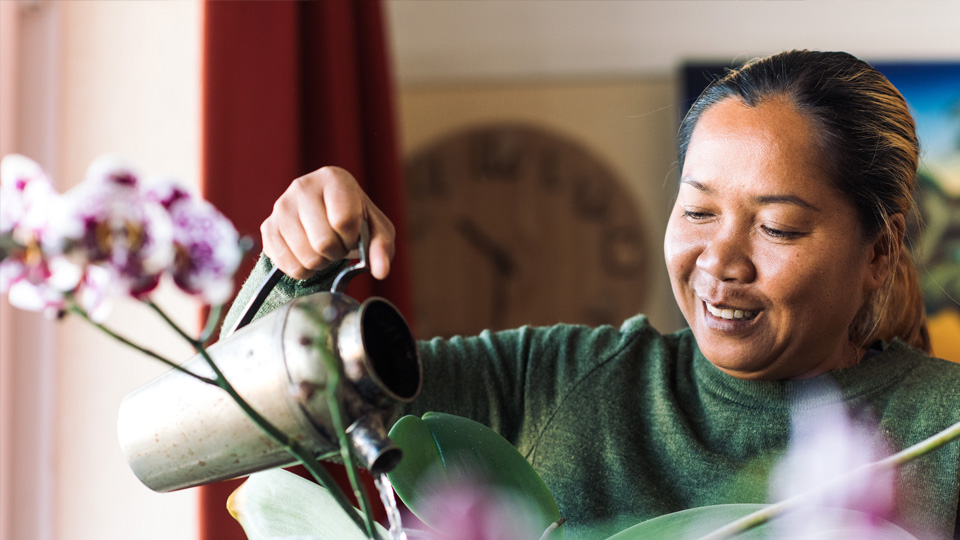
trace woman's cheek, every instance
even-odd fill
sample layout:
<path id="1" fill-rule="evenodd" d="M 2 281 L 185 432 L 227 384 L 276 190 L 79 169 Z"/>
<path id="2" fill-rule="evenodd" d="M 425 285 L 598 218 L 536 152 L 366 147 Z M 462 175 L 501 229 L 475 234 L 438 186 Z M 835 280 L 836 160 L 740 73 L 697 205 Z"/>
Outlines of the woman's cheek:
<path id="1" fill-rule="evenodd" d="M 696 259 L 703 243 L 696 231 L 687 224 L 670 221 L 665 236 L 664 248 L 665 260 L 669 272 L 672 278 L 678 278 L 689 274 L 692 270 L 696 263 Z"/>

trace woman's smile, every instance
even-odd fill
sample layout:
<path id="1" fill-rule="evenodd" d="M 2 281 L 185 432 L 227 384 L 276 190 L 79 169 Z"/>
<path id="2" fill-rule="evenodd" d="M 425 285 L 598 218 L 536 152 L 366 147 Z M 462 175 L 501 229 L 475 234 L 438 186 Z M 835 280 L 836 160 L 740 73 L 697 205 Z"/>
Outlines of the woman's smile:
<path id="1" fill-rule="evenodd" d="M 725 320 L 732 320 L 748 322 L 754 319 L 759 312 L 759 310 L 742 309 L 733 307 L 725 307 L 714 305 L 708 302 L 704 301 L 704 306 L 709 314 L 717 318 Z"/>
<path id="2" fill-rule="evenodd" d="M 728 307 L 718 307 L 705 301 L 706 310 L 712 315 L 719 318 L 727 320 L 752 320 L 755 316 L 755 311 Z"/>

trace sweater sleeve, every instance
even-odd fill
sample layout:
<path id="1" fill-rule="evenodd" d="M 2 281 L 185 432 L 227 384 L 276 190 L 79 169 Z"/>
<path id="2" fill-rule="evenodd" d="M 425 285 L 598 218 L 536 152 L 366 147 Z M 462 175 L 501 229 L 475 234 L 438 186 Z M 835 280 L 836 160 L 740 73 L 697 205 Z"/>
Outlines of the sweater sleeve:
<path id="1" fill-rule="evenodd" d="M 284 275 L 273 289 L 256 313 L 254 320 L 270 312 L 296 298 L 318 292 L 328 291 L 336 276 L 347 264 L 347 260 L 341 260 L 329 265 L 307 280 L 297 280 Z M 242 315 L 246 306 L 266 279 L 269 273 L 273 268 L 273 263 L 266 255 L 261 254 L 256 265 L 246 279 L 228 311 L 220 331 L 220 338 L 224 338 L 226 333 Z"/>
<path id="2" fill-rule="evenodd" d="M 597 328 L 569 325 L 558 325 L 547 327 L 522 327 L 518 329 L 496 332 L 485 331 L 474 337 L 458 337 L 420 342 L 419 348 L 424 374 L 423 390 L 417 400 L 403 408 L 402 413 L 419 415 L 428 411 L 444 412 L 473 419 L 494 429 L 527 455 L 533 451 L 540 436 L 563 401 L 590 372 L 624 348 L 628 338 L 616 328 L 606 326 Z"/>

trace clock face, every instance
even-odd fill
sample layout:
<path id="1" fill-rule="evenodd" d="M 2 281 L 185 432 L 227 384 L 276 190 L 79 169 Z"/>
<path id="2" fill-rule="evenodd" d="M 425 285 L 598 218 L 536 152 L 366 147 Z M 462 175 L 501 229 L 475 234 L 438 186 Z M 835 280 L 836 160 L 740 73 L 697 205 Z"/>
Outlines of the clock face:
<path id="1" fill-rule="evenodd" d="M 645 240 L 636 201 L 605 165 L 575 142 L 539 128 L 510 124 L 466 129 L 443 138 L 409 158 L 406 171 L 414 301 L 414 319 L 419 337 L 470 335 L 480 331 L 557 323 L 616 324 L 641 311 L 644 288 Z"/>

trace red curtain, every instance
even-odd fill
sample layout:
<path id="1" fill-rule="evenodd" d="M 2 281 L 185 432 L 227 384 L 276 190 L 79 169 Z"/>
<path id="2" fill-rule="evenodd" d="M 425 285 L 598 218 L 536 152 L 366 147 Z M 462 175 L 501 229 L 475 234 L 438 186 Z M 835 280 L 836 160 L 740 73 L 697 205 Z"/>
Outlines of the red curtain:
<path id="1" fill-rule="evenodd" d="M 325 165 L 338 165 L 352 172 L 376 204 L 395 222 L 399 236 L 405 229 L 401 175 L 394 122 L 393 92 L 381 4 L 374 0 L 319 2 L 226 2 L 211 0 L 204 3 L 203 114 L 203 195 L 230 217 L 242 233 L 258 240 L 260 223 L 270 214 L 273 202 L 294 178 Z M 201 488 L 201 540 L 238 540 L 246 537 L 225 509 L 226 498 L 238 483 L 234 481 Z M 398 250 L 389 279 L 379 282 L 363 275 L 352 281 L 347 293 L 359 300 L 371 295 L 386 297 L 406 316 L 411 313 L 406 264 L 402 250 Z M 252 259 L 238 275 L 245 276 L 252 266 Z"/>

